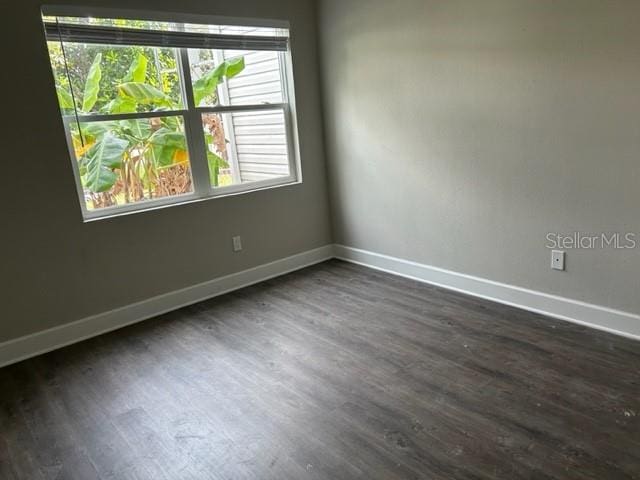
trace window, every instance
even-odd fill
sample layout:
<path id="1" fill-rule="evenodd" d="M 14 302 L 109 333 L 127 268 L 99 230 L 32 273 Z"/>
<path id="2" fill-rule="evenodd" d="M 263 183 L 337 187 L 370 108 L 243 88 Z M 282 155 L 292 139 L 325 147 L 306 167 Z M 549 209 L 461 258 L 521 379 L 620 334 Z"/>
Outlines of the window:
<path id="1" fill-rule="evenodd" d="M 84 217 L 90 219 L 170 204 L 292 183 L 299 180 L 293 94 L 291 76 L 288 30 L 281 25 L 271 27 L 182 23 L 114 18 L 54 16 L 46 11 L 43 17 L 52 71 Z"/>

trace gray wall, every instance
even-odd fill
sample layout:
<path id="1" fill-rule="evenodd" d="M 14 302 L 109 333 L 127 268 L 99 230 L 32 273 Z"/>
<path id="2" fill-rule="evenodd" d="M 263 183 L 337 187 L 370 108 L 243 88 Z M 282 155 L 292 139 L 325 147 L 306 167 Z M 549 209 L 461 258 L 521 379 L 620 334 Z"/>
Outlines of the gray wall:
<path id="1" fill-rule="evenodd" d="M 545 238 L 546 232 L 640 231 L 640 2 L 632 0 L 410 0 L 322 0 L 320 6 L 321 51 L 329 175 L 335 237 L 339 243 L 640 314 L 640 251 L 568 251 L 566 272 L 552 272 Z"/>
<path id="2" fill-rule="evenodd" d="M 41 0 L 13 1 L 5 32 L 11 40 L 3 46 L 3 72 L 0 79 L 5 114 L 2 126 L 2 199 L 0 203 L 2 264 L 2 319 L 0 323 L 0 341 L 48 328 L 330 243 L 331 239 L 322 142 L 315 32 L 316 21 L 313 1 L 294 0 L 243 0 L 239 1 L 169 0 L 67 0 L 58 3 L 220 15 L 288 19 L 291 23 L 302 165 L 304 178 L 303 184 L 169 208 L 83 224 L 49 66 L 40 17 Z M 243 235 L 244 252 L 237 254 L 231 253 L 231 236 Z"/>

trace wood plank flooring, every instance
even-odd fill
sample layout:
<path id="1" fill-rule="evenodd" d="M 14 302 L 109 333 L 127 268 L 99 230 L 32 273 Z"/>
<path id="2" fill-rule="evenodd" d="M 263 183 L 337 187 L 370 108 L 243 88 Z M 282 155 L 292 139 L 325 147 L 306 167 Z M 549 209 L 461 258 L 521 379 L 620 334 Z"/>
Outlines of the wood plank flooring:
<path id="1" fill-rule="evenodd" d="M 564 479 L 599 480 L 640 478 L 640 343 L 334 260 L 208 301 L 0 370 L 0 479 L 234 479 Z"/>

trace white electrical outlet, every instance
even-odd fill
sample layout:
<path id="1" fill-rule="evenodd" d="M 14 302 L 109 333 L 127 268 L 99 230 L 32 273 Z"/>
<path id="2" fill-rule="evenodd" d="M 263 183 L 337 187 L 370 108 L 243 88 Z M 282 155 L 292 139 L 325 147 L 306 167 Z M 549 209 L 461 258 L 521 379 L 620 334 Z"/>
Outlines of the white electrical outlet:
<path id="1" fill-rule="evenodd" d="M 240 251 L 242 250 L 242 246 L 241 237 L 239 236 L 234 236 L 232 239 L 233 247 L 233 251 L 236 252 Z"/>
<path id="2" fill-rule="evenodd" d="M 565 251 L 553 250 L 551 253 L 551 268 L 556 270 L 565 271 Z"/>

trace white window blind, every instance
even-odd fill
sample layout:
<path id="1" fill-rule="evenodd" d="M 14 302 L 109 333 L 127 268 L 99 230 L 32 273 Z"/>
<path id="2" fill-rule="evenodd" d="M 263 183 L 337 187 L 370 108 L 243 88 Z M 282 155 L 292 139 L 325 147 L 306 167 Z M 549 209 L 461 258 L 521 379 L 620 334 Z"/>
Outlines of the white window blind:
<path id="1" fill-rule="evenodd" d="M 286 51 L 288 47 L 288 38 L 284 36 L 257 36 L 162 30 L 153 30 L 112 26 L 74 24 L 46 21 L 45 26 L 45 32 L 48 40 L 92 44 L 130 45 L 181 48 L 249 50 Z"/>

